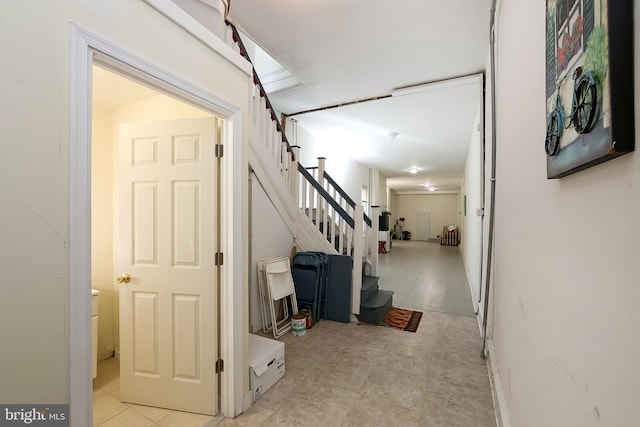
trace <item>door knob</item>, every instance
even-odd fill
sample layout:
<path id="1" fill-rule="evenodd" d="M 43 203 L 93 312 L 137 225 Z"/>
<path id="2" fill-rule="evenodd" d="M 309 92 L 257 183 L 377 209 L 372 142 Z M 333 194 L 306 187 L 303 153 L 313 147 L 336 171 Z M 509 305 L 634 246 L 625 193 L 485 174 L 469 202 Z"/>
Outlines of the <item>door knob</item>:
<path id="1" fill-rule="evenodd" d="M 117 283 L 121 284 L 124 283 L 130 283 L 131 279 L 131 276 L 127 273 L 125 273 L 121 276 L 116 278 Z"/>

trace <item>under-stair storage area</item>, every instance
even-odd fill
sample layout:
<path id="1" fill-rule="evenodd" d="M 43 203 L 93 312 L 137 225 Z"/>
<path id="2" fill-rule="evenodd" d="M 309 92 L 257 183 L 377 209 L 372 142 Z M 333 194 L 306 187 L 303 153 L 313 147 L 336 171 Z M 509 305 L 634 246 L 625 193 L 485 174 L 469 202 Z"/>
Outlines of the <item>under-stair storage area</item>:
<path id="1" fill-rule="evenodd" d="M 292 271 L 299 307 L 304 307 L 311 310 L 313 322 L 318 322 L 321 318 L 346 323 L 351 320 L 352 282 L 352 275 L 353 263 L 351 257 L 344 255 L 327 254 L 318 252 L 299 252 L 292 259 Z"/>
<path id="2" fill-rule="evenodd" d="M 353 263 L 351 257 L 343 255 L 328 254 L 320 252 L 307 251 L 297 253 L 290 259 L 286 257 L 273 257 L 261 259 L 257 264 L 262 332 L 269 333 L 278 338 L 291 330 L 295 314 L 309 310 L 311 326 L 323 319 L 347 323 L 351 321 L 352 303 L 352 279 Z"/>
<path id="3" fill-rule="evenodd" d="M 289 264 L 289 259 L 285 257 L 272 257 L 261 260 L 258 264 L 258 283 L 262 317 L 262 329 L 264 333 L 272 332 L 275 339 L 278 338 L 291 330 L 291 321 L 294 315 L 298 314 L 297 298 Z"/>
<path id="4" fill-rule="evenodd" d="M 258 280 L 262 317 L 262 329 L 264 333 L 271 333 L 277 339 L 291 330 L 295 314 L 308 311 L 310 315 L 310 326 L 324 319 L 347 323 L 352 321 L 353 278 L 353 259 L 348 256 L 309 251 L 295 253 L 290 259 L 283 257 L 262 258 L 258 263 Z M 366 275 L 366 262 L 362 268 L 362 284 L 360 292 L 360 312 L 357 318 L 361 323 L 380 324 L 393 303 L 393 292 L 379 288 L 379 277 Z"/>
<path id="5" fill-rule="evenodd" d="M 301 252 L 295 254 L 292 261 L 292 270 L 293 280 L 299 305 L 310 310 L 313 323 L 317 323 L 321 318 L 325 318 L 326 302 L 327 277 L 328 265 L 328 256 L 320 252 Z"/>
<path id="6" fill-rule="evenodd" d="M 378 223 L 368 216 L 377 217 L 381 206 L 368 206 L 360 195 L 354 200 L 349 194 L 357 194 L 366 184 L 373 193 L 380 194 L 369 170 L 367 180 L 346 180 L 350 191 L 346 191 L 325 170 L 325 157 L 317 157 L 318 165 L 306 168 L 299 162 L 305 148 L 297 144 L 297 132 L 293 133 L 295 139 L 291 145 L 254 69 L 254 89 L 249 108 L 249 173 L 251 261 L 252 271 L 249 281 L 249 331 L 257 337 L 277 342 L 291 340 L 303 342 L 306 329 L 324 320 L 345 323 L 357 322 L 379 324 L 392 304 L 393 292 L 379 289 L 377 276 Z M 259 398 L 284 369 L 276 357 L 258 357 L 257 341 L 252 334 L 250 376 L 254 400 Z M 236 29 L 231 24 L 224 35 L 230 45 L 248 60 L 249 56 Z M 362 261 L 370 266 L 370 276 L 363 276 Z M 345 184 L 345 177 L 340 174 L 340 183 Z M 385 239 L 390 247 L 390 238 L 387 232 Z M 300 331 L 302 318 L 305 324 Z"/>

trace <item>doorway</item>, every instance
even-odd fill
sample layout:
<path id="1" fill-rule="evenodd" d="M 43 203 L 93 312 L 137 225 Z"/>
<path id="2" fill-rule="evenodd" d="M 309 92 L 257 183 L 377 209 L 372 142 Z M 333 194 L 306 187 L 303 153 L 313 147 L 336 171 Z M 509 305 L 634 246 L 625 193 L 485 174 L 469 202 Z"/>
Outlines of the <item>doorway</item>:
<path id="1" fill-rule="evenodd" d="M 93 66 L 92 127 L 92 285 L 100 290 L 101 311 L 98 339 L 101 358 L 112 353 L 119 357 L 117 363 L 121 369 L 118 389 L 113 390 L 122 401 L 148 406 L 213 415 L 217 412 L 217 376 L 210 361 L 217 358 L 217 334 L 216 277 L 214 266 L 203 254 L 214 253 L 217 243 L 216 163 L 213 156 L 204 158 L 203 153 L 213 152 L 219 133 L 219 120 L 212 115 L 99 67 Z M 115 281 L 121 274 L 129 280 Z M 96 404 L 101 404 L 104 398 L 101 394 Z"/>
<path id="2" fill-rule="evenodd" d="M 243 184 L 235 172 L 243 167 L 241 121 L 243 108 L 216 96 L 208 89 L 197 86 L 142 59 L 98 36 L 71 24 L 71 36 L 72 46 L 70 58 L 71 80 L 70 88 L 69 201 L 69 299 L 69 346 L 71 369 L 69 373 L 70 391 L 70 422 L 74 425 L 92 425 L 91 300 L 91 195 L 91 134 L 92 66 L 96 64 L 174 98 L 223 119 L 221 143 L 225 146 L 224 157 L 219 159 L 219 178 L 225 183 L 221 189 L 220 217 L 224 224 L 219 233 L 219 249 L 225 253 L 223 266 L 217 268 L 218 281 L 221 285 L 216 289 L 220 302 L 218 334 L 222 344 L 218 346 L 220 360 L 225 361 L 218 386 L 219 408 L 224 416 L 232 417 L 244 411 L 243 390 L 242 385 L 246 375 L 243 368 L 243 341 L 246 336 L 243 326 L 243 309 L 236 301 L 242 301 L 243 289 L 239 284 L 243 282 L 244 263 L 242 255 L 245 246 L 231 243 L 246 239 L 241 218 L 236 218 L 232 212 L 241 212 L 245 205 L 241 196 Z M 217 84 L 207 86 L 218 87 L 223 83 Z"/>
<path id="3" fill-rule="evenodd" d="M 416 217 L 416 227 L 415 240 L 424 241 L 428 241 L 430 236 L 430 226 L 431 212 L 417 212 Z"/>

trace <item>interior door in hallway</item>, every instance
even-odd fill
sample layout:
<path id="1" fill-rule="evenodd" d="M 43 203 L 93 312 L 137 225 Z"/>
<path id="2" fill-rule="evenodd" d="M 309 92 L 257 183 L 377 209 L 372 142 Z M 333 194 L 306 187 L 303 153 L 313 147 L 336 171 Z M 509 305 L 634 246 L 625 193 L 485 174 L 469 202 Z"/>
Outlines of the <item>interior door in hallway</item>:
<path id="1" fill-rule="evenodd" d="M 215 286 L 216 214 L 217 196 L 215 148 L 217 127 L 215 118 L 124 124 L 120 127 L 118 217 L 119 231 L 117 251 L 120 311 L 120 393 L 122 401 L 151 406 L 214 415 L 217 411 L 217 376 L 215 372 L 215 361 L 217 357 L 217 310 Z"/>
<path id="2" fill-rule="evenodd" d="M 430 212 L 417 212 L 416 217 L 416 231 L 414 239 L 422 241 L 428 241 L 430 234 Z"/>

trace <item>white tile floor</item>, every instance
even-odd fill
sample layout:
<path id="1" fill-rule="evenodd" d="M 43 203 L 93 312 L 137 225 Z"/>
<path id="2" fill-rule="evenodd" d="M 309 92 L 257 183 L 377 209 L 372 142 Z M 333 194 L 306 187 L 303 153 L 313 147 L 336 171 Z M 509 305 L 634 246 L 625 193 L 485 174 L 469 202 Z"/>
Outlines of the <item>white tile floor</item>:
<path id="1" fill-rule="evenodd" d="M 93 411 L 94 427 L 145 427 L 150 426 L 173 427 L 202 427 L 214 419 L 209 416 L 175 411 L 159 408 L 123 403 L 119 399 L 119 364 L 117 358 L 111 358 L 98 363 L 98 375 L 93 384 L 93 396 L 94 402 Z"/>
<path id="2" fill-rule="evenodd" d="M 473 313 L 470 295 L 458 247 L 441 246 L 436 243 L 405 241 L 395 241 L 391 253 L 380 257 L 380 287 L 395 290 L 394 305 L 422 310 L 424 314 L 417 332 L 413 333 L 376 326 L 321 321 L 300 338 L 286 334 L 281 340 L 286 344 L 286 373 L 284 378 L 268 391 L 247 411 L 235 419 L 224 419 L 219 426 L 472 426 L 495 426 L 494 410 L 485 361 L 480 358 L 480 339 L 477 321 Z M 213 421 L 210 417 L 120 403 L 118 399 L 119 387 L 116 360 L 107 360 L 99 364 L 99 376 L 94 383 L 94 418 L 96 426 L 202 426 Z"/>

